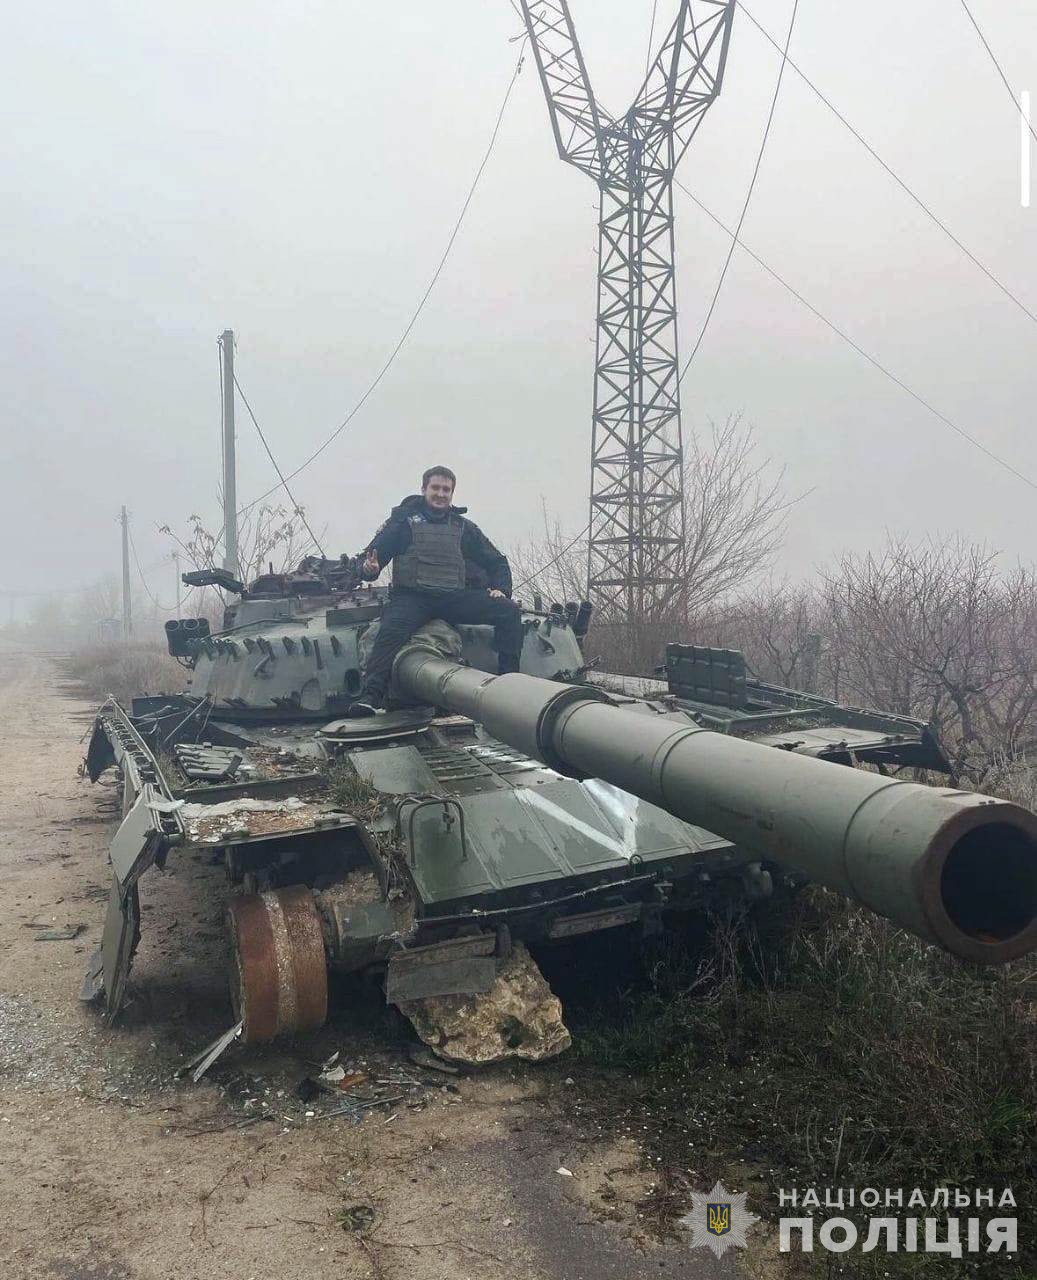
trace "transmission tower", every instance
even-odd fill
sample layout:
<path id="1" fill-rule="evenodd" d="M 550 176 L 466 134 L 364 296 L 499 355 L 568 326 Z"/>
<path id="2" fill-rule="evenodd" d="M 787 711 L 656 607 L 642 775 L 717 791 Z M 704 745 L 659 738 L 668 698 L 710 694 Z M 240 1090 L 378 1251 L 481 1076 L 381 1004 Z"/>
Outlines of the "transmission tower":
<path id="1" fill-rule="evenodd" d="M 674 170 L 721 86 L 736 0 L 681 0 L 679 11 L 629 111 L 614 120 L 594 97 L 566 0 L 520 0 L 560 157 L 592 177 L 600 190 L 597 315 L 588 571 L 589 596 L 605 619 L 622 622 L 652 615 L 674 595 L 680 581 L 683 550 L 683 466 L 676 314 L 672 186 Z"/>

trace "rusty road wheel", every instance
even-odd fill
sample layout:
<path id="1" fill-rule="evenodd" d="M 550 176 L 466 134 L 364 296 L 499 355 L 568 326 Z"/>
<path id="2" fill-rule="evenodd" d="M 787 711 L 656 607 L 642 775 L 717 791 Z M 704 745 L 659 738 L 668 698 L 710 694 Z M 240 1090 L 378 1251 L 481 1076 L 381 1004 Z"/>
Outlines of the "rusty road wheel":
<path id="1" fill-rule="evenodd" d="M 231 993 L 237 1015 L 243 1022 L 244 1043 L 262 1043 L 284 1034 L 317 1029 L 327 1017 L 327 967 L 321 926 L 311 890 L 304 885 L 232 899 L 227 913 L 232 952 L 230 970 Z"/>

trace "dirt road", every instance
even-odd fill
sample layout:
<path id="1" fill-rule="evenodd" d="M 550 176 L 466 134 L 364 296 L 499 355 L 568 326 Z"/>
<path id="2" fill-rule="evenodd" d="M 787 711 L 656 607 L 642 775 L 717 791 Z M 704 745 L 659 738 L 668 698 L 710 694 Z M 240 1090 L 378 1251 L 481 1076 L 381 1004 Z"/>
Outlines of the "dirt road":
<path id="1" fill-rule="evenodd" d="M 169 1280 L 322 1277 L 514 1277 L 518 1280 L 639 1280 L 651 1276 L 707 1280 L 744 1274 L 731 1263 L 648 1232 L 637 1207 L 653 1186 L 647 1160 L 631 1138 L 602 1140 L 571 1119 L 582 1084 L 576 1066 L 498 1069 L 445 1084 L 433 1077 L 411 1105 L 369 1112 L 362 1123 L 308 1117 L 293 1091 L 309 1066 L 337 1048 L 372 1071 L 406 1061 L 399 1033 L 365 1007 L 363 1034 L 341 1007 L 325 1030 L 287 1049 L 248 1053 L 236 1048 L 198 1085 L 174 1081 L 176 1065 L 229 1023 L 221 956 L 222 876 L 190 856 L 142 880 L 143 929 L 127 1010 L 111 1031 L 76 997 L 86 959 L 99 939 L 108 889 L 107 846 L 116 820 L 117 792 L 76 778 L 92 709 L 63 684 L 60 666 L 47 654 L 6 650 L 0 656 L 0 1026 L 0 1250 L 6 1280 L 52 1276 L 64 1280 Z M 42 926 L 84 924 L 73 941 L 36 940 Z M 374 1219 L 362 1233 L 343 1228 L 342 1213 L 358 1205 Z M 262 1109 L 266 1118 L 241 1127 Z"/>

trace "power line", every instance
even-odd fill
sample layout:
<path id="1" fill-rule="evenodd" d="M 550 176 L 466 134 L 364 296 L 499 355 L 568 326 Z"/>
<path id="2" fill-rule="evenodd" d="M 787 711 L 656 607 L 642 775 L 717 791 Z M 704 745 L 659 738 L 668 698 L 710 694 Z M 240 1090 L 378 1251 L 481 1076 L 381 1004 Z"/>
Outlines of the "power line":
<path id="1" fill-rule="evenodd" d="M 717 304 L 748 209 L 767 145 L 788 58 L 788 52 L 797 16 L 799 0 L 794 0 L 780 66 L 762 138 L 750 182 L 724 264 L 711 301 L 693 348 L 678 377 L 678 385 L 682 382 L 700 347 Z"/>
<path id="2" fill-rule="evenodd" d="M 914 390 L 817 308 L 747 245 L 688 188 L 678 181 L 676 185 L 718 226 L 732 238 L 732 245 L 736 243 L 780 284 L 830 329 L 846 342 L 875 368 L 952 430 L 993 461 L 1032 488 L 1037 489 L 1036 483 L 967 432 Z"/>
<path id="3" fill-rule="evenodd" d="M 652 7 L 647 52 L 646 50 L 645 73 L 645 94 L 647 98 L 648 82 L 648 77 L 651 66 L 651 55 L 654 42 L 654 34 L 657 16 L 658 0 L 653 0 Z"/>
<path id="4" fill-rule="evenodd" d="M 1020 105 L 1016 95 L 1001 65 L 969 7 L 966 0 L 961 0 L 962 7 L 994 66 L 1012 101 L 1015 111 L 1019 113 Z M 1037 141 L 1037 134 L 1032 124 L 1028 123 L 1028 128 L 1035 141 Z"/>
<path id="5" fill-rule="evenodd" d="M 243 402 L 271 463 L 280 479 L 282 484 L 295 511 L 300 518 L 321 556 L 325 558 L 325 552 L 319 540 L 307 520 L 303 509 L 296 500 L 272 452 L 265 436 L 235 373 L 232 375 L 234 385 Z"/>
<path id="6" fill-rule="evenodd" d="M 127 530 L 129 543 L 139 578 L 147 596 L 159 611 L 169 613 L 175 611 L 175 606 L 164 606 L 153 594 L 145 578 L 136 549 L 132 533 L 132 529 L 127 521 Z"/>
<path id="7" fill-rule="evenodd" d="M 430 280 L 402 333 L 374 379 L 341 423 L 322 444 L 286 477 L 282 477 L 282 485 L 292 479 L 319 457 L 347 427 L 380 383 L 400 352 L 419 318 L 445 266 L 496 142 L 508 102 L 523 65 L 524 45 L 523 41 L 515 67 L 495 119 L 488 145 L 477 168 L 456 221 L 447 241 L 446 246 Z M 237 512 L 239 517 L 275 492 L 277 485 Z"/>
<path id="8" fill-rule="evenodd" d="M 978 269 L 1033 322 L 1037 324 L 1037 315 L 989 268 L 975 255 L 883 158 L 867 140 L 798 65 L 794 60 L 784 55 L 787 63 L 800 78 L 900 188 Z M 774 48 L 781 51 L 781 46 L 743 4 L 740 10 Z"/>

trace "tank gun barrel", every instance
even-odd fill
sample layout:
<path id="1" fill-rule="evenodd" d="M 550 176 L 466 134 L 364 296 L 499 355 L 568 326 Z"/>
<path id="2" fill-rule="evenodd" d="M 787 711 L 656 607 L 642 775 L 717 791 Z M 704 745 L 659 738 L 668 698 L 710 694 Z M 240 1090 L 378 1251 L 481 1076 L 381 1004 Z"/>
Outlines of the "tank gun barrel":
<path id="1" fill-rule="evenodd" d="M 485 726 L 490 734 L 565 774 L 602 779 L 766 859 L 806 874 L 966 961 L 1002 963 L 1037 949 L 1037 817 L 1021 806 L 982 795 L 921 785 L 777 750 L 660 715 L 614 705 L 601 690 L 515 674 L 490 676 L 414 645 L 400 653 L 393 672 L 398 685 L 408 696 L 467 716 Z"/>

